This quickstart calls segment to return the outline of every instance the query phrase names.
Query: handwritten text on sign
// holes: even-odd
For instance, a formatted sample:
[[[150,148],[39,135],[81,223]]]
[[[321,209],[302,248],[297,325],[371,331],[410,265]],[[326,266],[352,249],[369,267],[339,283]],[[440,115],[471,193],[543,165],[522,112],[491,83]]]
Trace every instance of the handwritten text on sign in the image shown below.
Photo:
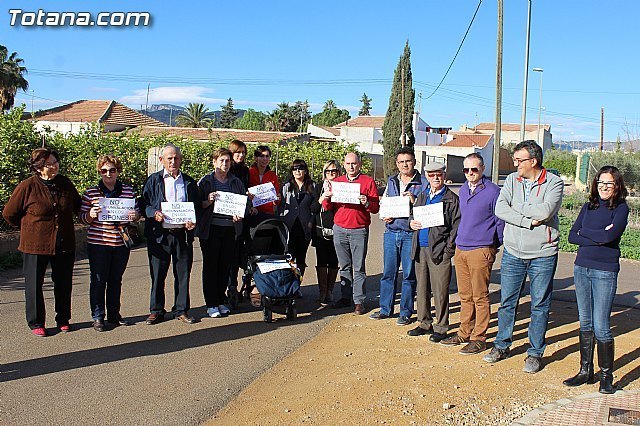
[[[360,197],[360,183],[336,182],[331,183],[332,194],[331,201],[334,202],[350,204],[360,204],[359,195]]]
[[[277,194],[274,185],[270,182],[248,188],[250,194],[254,195],[252,202],[253,207],[257,207],[266,204],[270,202],[277,201]]]
[[[135,210],[135,199],[131,198],[105,198],[103,197],[98,199],[98,204],[101,210],[98,216],[98,220],[104,222],[129,221],[129,212]]]
[[[383,197],[380,199],[380,203],[379,218],[405,218],[410,216],[410,197],[406,196],[393,196],[389,197]]]
[[[245,214],[248,196],[227,192],[221,192],[219,191],[214,202],[213,212],[215,213],[232,216],[238,216],[243,218]]]
[[[413,219],[421,223],[421,228],[426,228],[440,226],[444,226],[443,203],[441,202],[437,203],[413,208]]]
[[[162,212],[165,217],[164,219],[167,224],[185,224],[189,221],[196,223],[195,211],[193,202],[161,202],[161,208]]]

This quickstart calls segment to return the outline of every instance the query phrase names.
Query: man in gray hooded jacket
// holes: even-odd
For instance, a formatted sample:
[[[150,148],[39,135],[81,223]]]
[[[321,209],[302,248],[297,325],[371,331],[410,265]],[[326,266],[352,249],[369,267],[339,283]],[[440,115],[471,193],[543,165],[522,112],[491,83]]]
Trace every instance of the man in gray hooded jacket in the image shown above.
[[[546,347],[545,336],[547,328],[553,283],[553,277],[556,269],[558,256],[559,225],[558,212],[561,206],[564,185],[562,180],[542,167],[543,156],[541,147],[531,139],[515,145],[513,161],[518,171],[508,176],[502,188],[495,207],[496,216],[505,221],[504,238],[504,251],[501,263],[501,301],[498,313],[498,331],[492,351],[483,358],[486,362],[494,363],[508,357],[511,344],[516,312],[520,294],[528,275],[530,282],[531,308],[531,317],[528,332],[530,346],[525,361],[524,372],[535,373],[542,368],[542,356]]]

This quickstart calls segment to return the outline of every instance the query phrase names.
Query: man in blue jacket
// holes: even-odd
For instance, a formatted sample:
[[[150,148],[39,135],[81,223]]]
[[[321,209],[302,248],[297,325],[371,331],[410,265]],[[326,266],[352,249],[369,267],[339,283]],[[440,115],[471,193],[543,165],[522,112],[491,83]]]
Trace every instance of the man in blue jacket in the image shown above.
[[[190,306],[189,295],[189,283],[193,257],[193,246],[195,223],[190,221],[185,224],[168,224],[160,206],[162,202],[193,202],[197,217],[201,209],[201,203],[197,183],[189,176],[180,171],[182,156],[179,148],[171,143],[162,148],[159,158],[163,166],[162,170],[149,176],[144,185],[142,196],[142,208],[145,218],[145,234],[147,241],[150,273],[152,282],[150,300],[150,314],[146,321],[149,326],[163,321],[165,312],[164,308],[165,300],[164,286],[170,263],[173,262],[174,284],[175,297],[172,312],[174,317],[187,324],[192,324],[196,321],[188,312]]]
[[[498,249],[502,242],[504,222],[495,216],[495,205],[501,189],[484,175],[485,167],[483,157],[477,153],[470,153],[463,161],[463,169],[466,179],[459,192],[461,219],[456,238],[455,262],[458,291],[460,298],[460,327],[458,333],[441,341],[441,344],[455,346],[465,344],[458,352],[463,355],[470,355],[480,353],[486,349],[486,334],[490,320],[489,286],[492,268]]]
[[[383,259],[384,265],[383,274],[380,284],[380,310],[371,314],[370,319],[386,319],[393,315],[399,265],[402,264],[402,280],[401,289],[400,312],[397,322],[398,325],[410,325],[413,309],[416,286],[414,263],[411,257],[411,251],[413,232],[410,227],[408,218],[400,218],[380,217],[386,224],[383,243]],[[412,149],[404,147],[397,151],[396,162],[399,173],[389,178],[384,196],[388,197],[405,196],[413,195],[414,199],[429,186],[427,180],[415,170],[415,155]]]

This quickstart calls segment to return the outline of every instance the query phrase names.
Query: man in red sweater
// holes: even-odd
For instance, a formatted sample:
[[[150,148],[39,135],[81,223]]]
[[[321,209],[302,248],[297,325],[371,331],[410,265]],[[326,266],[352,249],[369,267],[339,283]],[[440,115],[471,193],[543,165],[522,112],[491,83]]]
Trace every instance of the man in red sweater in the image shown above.
[[[375,182],[371,177],[361,174],[361,159],[357,153],[349,153],[345,156],[344,167],[347,173],[336,178],[333,182],[344,182],[360,185],[360,194],[357,199],[357,203],[333,202],[331,198],[333,194],[332,188],[325,192],[324,210],[333,210],[334,216],[333,239],[340,267],[341,297],[332,307],[339,308],[350,307],[353,299],[356,315],[365,314],[364,303],[366,297],[365,290],[365,262],[367,251],[369,231],[371,221],[370,214],[379,212],[379,198]]]

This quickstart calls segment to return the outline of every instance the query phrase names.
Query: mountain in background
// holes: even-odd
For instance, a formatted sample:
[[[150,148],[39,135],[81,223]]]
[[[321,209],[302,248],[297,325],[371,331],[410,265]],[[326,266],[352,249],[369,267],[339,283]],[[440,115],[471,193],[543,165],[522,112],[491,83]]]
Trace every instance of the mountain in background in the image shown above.
[[[176,118],[181,112],[185,110],[185,107],[171,104],[154,104],[149,106],[146,112],[146,115],[171,126],[176,126]],[[236,109],[238,118],[242,117],[246,111],[241,109]],[[221,111],[218,110],[213,112],[218,123],[221,115]],[[143,110],[138,111],[145,114],[144,108]]]

